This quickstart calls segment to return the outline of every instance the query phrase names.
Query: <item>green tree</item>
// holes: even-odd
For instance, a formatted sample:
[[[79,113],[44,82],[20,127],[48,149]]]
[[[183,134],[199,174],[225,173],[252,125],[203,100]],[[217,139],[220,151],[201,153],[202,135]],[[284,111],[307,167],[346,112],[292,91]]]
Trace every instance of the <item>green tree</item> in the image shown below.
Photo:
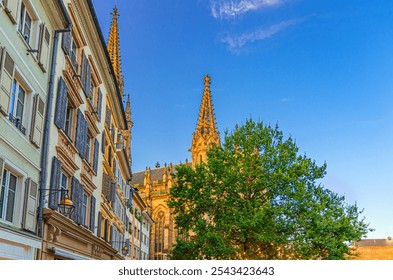
[[[345,198],[325,188],[316,182],[326,174],[326,164],[319,166],[305,155],[299,155],[296,143],[290,138],[284,140],[283,134],[277,127],[265,126],[260,122],[256,123],[252,120],[247,120],[245,124],[230,133],[226,133],[222,146],[212,146],[208,153],[208,162],[194,166],[180,165],[176,170],[175,181],[168,204],[174,211],[180,236],[172,252],[172,259],[343,259],[353,254],[349,246],[360,238],[370,230],[357,206],[346,203]]]

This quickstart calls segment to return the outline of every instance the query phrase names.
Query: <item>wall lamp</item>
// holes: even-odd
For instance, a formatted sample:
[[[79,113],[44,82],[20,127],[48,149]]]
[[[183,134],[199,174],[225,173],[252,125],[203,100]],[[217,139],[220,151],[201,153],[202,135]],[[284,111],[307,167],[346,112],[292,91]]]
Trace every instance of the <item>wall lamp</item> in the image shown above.
[[[129,239],[128,238],[125,242],[121,241],[112,241],[111,243],[113,248],[115,244],[122,244],[119,246],[123,247],[121,248],[122,252],[123,255],[127,255],[129,251],[130,243]]]
[[[47,196],[55,194],[60,192],[61,199],[58,205],[59,212],[63,215],[69,218],[71,217],[71,215],[75,208],[75,206],[71,199],[69,198],[68,191],[67,189],[40,189],[40,191],[50,191],[50,193],[44,196]]]

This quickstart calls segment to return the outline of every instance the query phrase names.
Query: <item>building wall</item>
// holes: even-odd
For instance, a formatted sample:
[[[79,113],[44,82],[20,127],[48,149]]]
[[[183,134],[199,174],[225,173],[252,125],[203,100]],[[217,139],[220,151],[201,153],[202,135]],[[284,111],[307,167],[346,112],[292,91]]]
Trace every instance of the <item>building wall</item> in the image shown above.
[[[13,259],[34,259],[38,250],[41,246],[41,240],[35,236],[36,226],[36,218],[35,213],[38,203],[38,185],[41,168],[40,164],[41,160],[43,119],[47,97],[47,88],[49,77],[50,58],[51,48],[47,41],[51,41],[55,25],[49,20],[48,13],[39,1],[14,0],[0,3],[0,165],[0,258]],[[12,207],[7,209],[7,205]]]
[[[353,259],[360,260],[393,260],[393,246],[368,246],[366,247],[358,247],[357,250],[358,256]]]

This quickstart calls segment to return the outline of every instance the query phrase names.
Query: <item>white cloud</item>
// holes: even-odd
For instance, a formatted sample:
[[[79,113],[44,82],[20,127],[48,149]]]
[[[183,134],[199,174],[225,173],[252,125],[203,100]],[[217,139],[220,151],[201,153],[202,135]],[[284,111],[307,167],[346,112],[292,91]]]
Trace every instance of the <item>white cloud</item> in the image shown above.
[[[278,6],[284,2],[284,0],[210,0],[210,5],[213,17],[218,18],[230,18],[246,13],[250,11],[257,10],[274,6]]]
[[[297,19],[291,20],[283,21],[277,24],[272,25],[267,28],[261,28],[255,31],[241,34],[242,35],[234,35],[228,34],[221,38],[221,42],[227,44],[230,51],[238,53],[242,47],[248,43],[250,43],[270,38],[270,37],[284,29],[291,26],[301,23],[304,19]]]

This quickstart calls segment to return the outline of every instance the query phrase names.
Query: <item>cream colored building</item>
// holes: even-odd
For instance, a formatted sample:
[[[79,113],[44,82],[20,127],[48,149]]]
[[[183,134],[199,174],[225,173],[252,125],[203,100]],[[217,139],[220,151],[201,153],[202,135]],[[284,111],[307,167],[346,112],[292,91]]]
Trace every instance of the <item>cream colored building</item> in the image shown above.
[[[39,259],[125,259],[129,253],[129,246],[127,205],[131,198],[127,179],[131,177],[129,151],[125,151],[122,132],[129,132],[128,123],[122,102],[122,93],[115,66],[108,53],[108,48],[102,35],[92,1],[80,1],[62,0],[71,24],[67,28],[59,32],[54,51],[55,64],[53,82],[49,84],[49,92],[53,86],[53,99],[48,108],[48,125],[49,135],[47,139],[48,152],[43,158],[48,168],[42,175],[42,187],[41,207],[38,215],[39,233],[43,240],[43,244]],[[75,210],[70,217],[60,214],[58,207],[61,197],[60,189],[65,189],[75,206]]]
[[[36,214],[39,201],[39,186],[41,167],[41,156],[43,148],[43,141],[44,119],[48,96],[47,90],[50,77],[52,43],[55,30],[66,28],[67,24],[61,1],[47,1],[8,0],[0,2],[0,259],[35,259],[41,247],[41,240],[36,234],[37,221]]]

